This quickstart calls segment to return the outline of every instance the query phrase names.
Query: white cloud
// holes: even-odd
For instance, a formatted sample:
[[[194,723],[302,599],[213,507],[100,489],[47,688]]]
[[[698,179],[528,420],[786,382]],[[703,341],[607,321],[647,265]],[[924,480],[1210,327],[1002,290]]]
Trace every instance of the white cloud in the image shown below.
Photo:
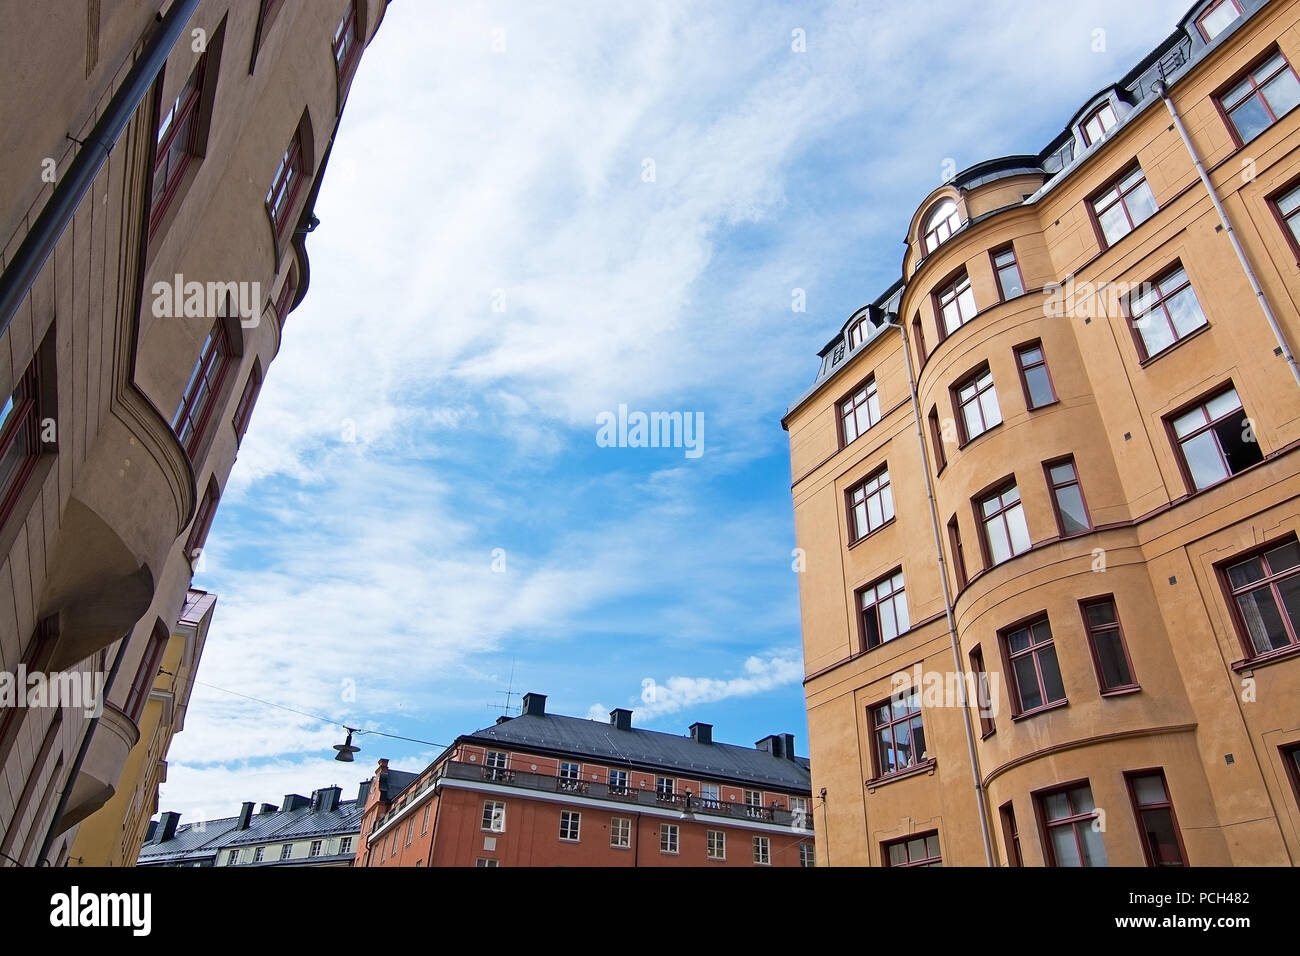
[[[804,675],[801,655],[793,650],[771,652],[764,656],[750,655],[743,663],[741,676],[721,678],[675,676],[643,684],[635,709],[638,720],[650,720],[702,705],[739,697],[748,697],[801,681]],[[603,719],[608,712],[601,704],[593,704],[589,711],[590,719]]]

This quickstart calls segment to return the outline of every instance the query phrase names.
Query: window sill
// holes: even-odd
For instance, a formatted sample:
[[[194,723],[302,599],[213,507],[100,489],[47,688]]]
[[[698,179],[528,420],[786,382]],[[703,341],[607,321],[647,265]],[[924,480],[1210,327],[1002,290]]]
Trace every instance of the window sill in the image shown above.
[[[1004,422],[999,422],[975,436],[966,439],[958,444],[958,451],[965,451],[968,447],[996,430],[1001,428]]]
[[[905,769],[866,780],[864,784],[868,792],[873,792],[879,787],[906,778],[924,774],[932,774],[937,766],[937,758],[932,757]]]
[[[1212,328],[1208,320],[1206,323],[1157,352],[1142,359],[1138,363],[1140,368],[1145,368],[1174,351],[1184,344]],[[1134,329],[1138,334],[1140,340],[1140,330]]]
[[[995,736],[996,732],[996,728],[981,733],[981,742]]]
[[[1142,688],[1137,683],[1120,687],[1100,691],[1101,698],[1111,698],[1124,696],[1135,693],[1140,692]]]
[[[1059,404],[1061,400],[1057,397],[1048,402],[1038,405],[1031,405],[1027,399],[1026,404],[1026,410],[1029,412],[1034,412],[1048,408]]]
[[[1029,719],[1044,713],[1049,712],[1064,707],[1068,705],[1068,699],[1066,699],[1016,714],[1012,716],[1013,723]]]
[[[725,863],[726,861],[725,857],[721,858],[711,857],[713,858],[706,858],[706,862],[711,863]]]
[[[847,548],[851,550],[878,533],[891,526],[895,523],[897,517],[892,517],[863,536],[851,542]]]
[[[1237,661],[1231,665],[1232,669],[1237,672],[1244,671],[1300,656],[1300,643]]]

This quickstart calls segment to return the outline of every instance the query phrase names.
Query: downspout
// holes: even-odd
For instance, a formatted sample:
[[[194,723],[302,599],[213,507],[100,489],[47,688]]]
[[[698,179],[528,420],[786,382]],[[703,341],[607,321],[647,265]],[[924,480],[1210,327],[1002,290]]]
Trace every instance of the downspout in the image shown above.
[[[111,150],[124,131],[152,86],[186,25],[199,5],[199,0],[175,0],[160,26],[148,41],[125,79],[88,135],[17,251],[0,276],[0,337],[5,332],[109,156]]]
[[[889,312],[886,316],[886,324],[899,330],[901,345],[906,360],[907,376],[916,432],[924,473],[935,547],[939,570],[955,674],[965,674],[961,659],[952,599],[948,583],[947,569],[941,539],[940,525],[927,451],[923,433],[922,421],[910,348],[903,325],[895,320],[898,315]],[[966,684],[964,680],[958,685],[962,687],[962,710],[970,767],[973,777],[979,819],[987,866],[994,867],[995,863],[988,820],[986,801],[975,744],[974,728],[964,692]]]
[[[59,825],[71,796],[72,790],[83,764],[101,717],[97,715],[90,719],[73,763],[65,779],[64,786],[45,837],[36,858],[36,866],[40,866],[60,833]],[[108,703],[108,697],[126,653],[131,634],[129,630],[122,638],[112,666],[103,686],[99,703],[100,713]]]
[[[1266,296],[1240,243],[1227,213],[1183,123],[1180,115],[1168,92],[1166,83],[1162,79],[1153,85],[1153,89],[1163,100],[1188,153],[1220,219],[1247,279],[1252,288],[1277,342],[1280,352],[1285,358],[1299,386],[1300,384],[1300,367],[1282,329],[1278,323]]]

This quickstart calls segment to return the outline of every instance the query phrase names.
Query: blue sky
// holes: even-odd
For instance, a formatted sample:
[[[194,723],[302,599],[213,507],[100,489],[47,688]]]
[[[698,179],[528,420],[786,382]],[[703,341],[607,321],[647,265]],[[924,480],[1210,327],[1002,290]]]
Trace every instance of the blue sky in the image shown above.
[[[635,725],[682,734],[693,720],[714,723],[716,739],[747,745],[769,733],[792,732],[807,752],[788,451],[779,418],[815,377],[818,351],[852,311],[898,278],[906,222],[951,160],[958,169],[997,155],[1038,151],[1097,89],[1121,76],[1176,25],[1183,2],[812,4],[448,4],[397,0],[362,62],[316,209],[322,224],[309,240],[312,287],[287,325],[194,582],[220,596],[184,732],[174,742],[160,804],[191,819],[229,815],[242,803],[339,783],[348,795],[382,756],[401,769],[421,769],[437,752],[429,746],[363,735],[355,765],[331,761],[338,727],[216,690],[213,685],[369,729],[442,743],[492,722],[513,668],[515,690],[549,694],[548,710],[579,716],[631,706]],[[596,415],[628,409],[704,414],[703,455],[688,459],[681,448],[599,448]],[[806,312],[791,311],[793,289],[806,290]]]

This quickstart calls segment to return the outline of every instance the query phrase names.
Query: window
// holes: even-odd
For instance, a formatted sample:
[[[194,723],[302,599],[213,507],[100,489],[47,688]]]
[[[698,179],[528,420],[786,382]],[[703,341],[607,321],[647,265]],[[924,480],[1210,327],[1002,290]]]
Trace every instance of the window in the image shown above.
[[[560,789],[573,791],[580,789],[580,764],[562,761],[559,765],[559,777],[558,784]]]
[[[1284,229],[1296,255],[1300,259],[1300,185],[1294,187],[1272,200],[1273,207]]]
[[[358,35],[357,5],[354,0],[348,6],[344,16],[336,28],[332,43],[337,73],[345,77],[355,64],[357,55],[360,49],[360,39]]]
[[[1179,867],[1187,865],[1172,804],[1169,798],[1163,771],[1157,770],[1128,772],[1125,776],[1143,844],[1144,855],[1148,866]]]
[[[408,822],[408,825],[404,843],[405,846],[410,846],[413,838],[414,822],[413,816]]]
[[[191,458],[195,457],[211,414],[215,408],[227,373],[233,368],[234,362],[224,325],[219,318],[205,339],[171,423],[173,430]]]
[[[976,307],[972,287],[968,274],[964,270],[953,281],[935,293],[936,311],[941,319],[939,323],[941,338],[950,335],[976,315]]]
[[[942,863],[937,830],[926,834],[921,834],[884,844],[885,865],[889,867],[941,867]]]
[[[1113,598],[1105,597],[1084,602],[1080,604],[1098,678],[1099,688],[1102,694],[1138,689],[1122,632]]]
[[[1027,410],[1034,410],[1051,404],[1057,401],[1041,342],[1036,341],[1016,348],[1015,352],[1023,390],[1026,398]]]
[[[986,566],[995,566],[1029,549],[1031,542],[1017,485],[1013,482],[999,491],[981,500],[978,507],[983,533]]]
[[[848,445],[878,421],[881,415],[876,382],[874,377],[866,382],[851,396],[840,403],[839,410],[842,429],[842,444]]]
[[[130,688],[123,710],[133,723],[138,724],[156,678],[159,672],[164,654],[170,639],[170,629],[159,619],[155,624],[143,654],[140,665]]]
[[[488,750],[486,754],[484,766],[484,779],[491,780],[509,780],[508,768],[508,753]]]
[[[798,844],[799,854],[799,865],[803,868],[814,868],[816,864],[815,861],[815,847],[813,843],[805,841]]]
[[[1229,564],[1224,571],[1239,627],[1244,632],[1249,655],[1253,657],[1300,645],[1300,546],[1294,536],[1279,544],[1274,544],[1252,557]]]
[[[760,792],[749,790],[743,790],[743,802],[746,807],[746,814],[750,817],[760,817],[763,815],[762,810],[762,797]]]
[[[1100,831],[1094,824],[1097,815],[1089,784],[1085,783],[1038,795],[1038,806],[1047,840],[1045,846],[1048,865],[1062,867],[1107,867],[1107,859]]]
[[[263,861],[265,853],[265,847],[258,846],[254,851],[253,862],[256,863]]]
[[[481,830],[492,832],[505,832],[505,818],[506,806],[504,802],[494,801],[486,801],[483,807]]]
[[[489,858],[476,858],[476,868],[499,868],[499,862],[497,859]]]
[[[675,854],[679,852],[679,829],[678,825],[672,824],[661,824],[660,831],[660,848],[662,853]]]
[[[1212,41],[1242,14],[1237,0],[1219,0],[1197,18],[1196,24],[1206,42]]]
[[[913,335],[915,344],[918,366],[923,365],[928,354],[924,334],[923,324],[919,314],[912,320]]]
[[[853,323],[849,328],[847,336],[849,348],[853,350],[866,341],[868,334],[866,316]]]
[[[962,444],[967,443],[1003,421],[990,369],[986,366],[954,388],[955,403],[959,411],[958,415]]]
[[[630,848],[630,836],[631,822],[630,818],[614,817],[611,819],[610,836],[610,846],[618,848]]]
[[[432,808],[432,803],[428,803],[425,807],[422,820],[421,834],[427,833],[431,810]]]
[[[1111,103],[1107,102],[1090,113],[1079,126],[1085,145],[1089,146],[1097,142],[1117,124],[1117,118]]]
[[[170,202],[176,193],[185,171],[196,154],[196,137],[200,120],[200,105],[207,60],[206,52],[198,61],[172,105],[161,114],[157,135],[151,195],[150,232],[156,229]]]
[[[280,859],[285,860],[290,859],[292,855],[292,844],[283,844],[281,847]]]
[[[956,201],[948,199],[939,203],[926,219],[923,243],[923,253],[927,256],[959,229],[961,225]]]
[[[1044,466],[1059,532],[1064,537],[1088,531],[1092,528],[1073,458],[1069,457],[1052,462],[1046,462]]]
[[[706,854],[708,860],[726,860],[726,836],[725,831],[709,829],[706,834]]]
[[[282,236],[286,231],[292,206],[298,195],[304,178],[301,131],[295,130],[292,140],[284,152],[273,177],[271,186],[266,194],[266,202],[277,237]]]
[[[981,646],[975,645],[968,654],[971,672],[975,677],[977,695],[975,702],[979,718],[982,738],[986,738],[997,732],[992,712],[992,703],[987,672]]]
[[[660,776],[656,776],[656,794],[659,800],[664,800],[671,801],[674,795],[675,789],[674,779]]]
[[[946,465],[946,456],[944,450],[943,437],[938,417],[937,407],[932,407],[929,413],[928,418],[936,464],[936,473],[941,472]]]
[[[1140,357],[1143,361],[1162,352],[1194,331],[1206,325],[1207,321],[1184,268],[1180,264],[1153,282],[1143,284],[1137,292],[1127,298],[1123,304],[1138,344]]]
[[[1009,801],[999,808],[999,812],[1007,858],[1007,867],[1019,867],[1023,866],[1018,829],[1014,813],[1013,803]]]
[[[720,800],[720,794],[718,785],[710,784],[701,784],[700,791],[700,798],[704,806],[712,808],[716,808]]]
[[[1224,480],[1243,469],[1261,461],[1263,456],[1235,389],[1230,387],[1189,410],[1167,419],[1176,442],[1185,477],[1192,489],[1200,490]]]
[[[42,384],[42,374],[46,349],[43,345],[20,379],[16,388],[0,407],[0,523],[4,522],[12,511],[44,448],[41,438],[41,422],[47,411]]]
[[[227,861],[227,865],[234,865],[239,862],[241,850],[237,849],[229,850]]]
[[[771,861],[770,846],[770,840],[768,837],[756,836],[752,838],[753,852],[753,860],[756,865],[769,865]]]
[[[903,575],[901,569],[889,576],[863,588],[858,591],[864,649],[871,649],[898,636],[910,627],[910,622],[905,593]]]
[[[1110,246],[1126,235],[1156,212],[1157,207],[1141,167],[1133,168],[1091,200],[1091,208],[1103,240],[1103,248]]]
[[[260,360],[255,360],[236,408],[232,423],[236,434],[237,444],[240,444],[251,420],[251,415],[262,384],[262,376]]]
[[[390,858],[395,856],[398,848],[397,833],[395,830],[390,836],[389,845],[389,854]]]
[[[797,796],[791,796],[789,799],[791,813],[796,815],[800,814],[807,815],[809,808],[809,803],[808,798]]]
[[[1013,247],[1008,246],[1000,250],[995,251],[991,254],[999,291],[1003,301],[1022,295],[1025,291],[1024,286]]]
[[[282,328],[292,305],[297,292],[298,282],[296,265],[291,264],[287,275],[276,301],[275,308],[277,316]]]
[[[1290,778],[1298,803],[1300,803],[1300,744],[1294,744],[1279,748],[1287,773]]]
[[[611,769],[609,772],[609,789],[611,793],[618,794],[626,794],[628,790],[627,786],[628,776],[627,772],[622,770],[615,770]]]
[[[321,855],[322,851],[323,841],[317,840],[311,842],[309,850],[309,857],[317,857]]]
[[[198,506],[185,547],[186,557],[193,563],[200,557],[215,514],[220,495],[215,476],[211,476],[203,497]]]
[[[561,811],[560,820],[559,839],[563,841],[575,842],[579,841],[580,829],[580,819],[581,815],[578,811]]]
[[[1014,627],[1002,635],[1008,660],[1012,701],[1018,715],[1026,714],[1066,700],[1050,625],[1047,618],[1043,617],[1030,623]]]
[[[965,587],[968,582],[963,548],[957,516],[953,515],[947,524],[956,584],[958,590]]]
[[[352,853],[353,847],[353,837],[347,836],[341,839],[339,847],[339,854],[344,855]]]
[[[914,689],[896,694],[883,704],[868,709],[874,745],[875,772],[878,778],[919,765],[927,759],[919,691]]]
[[[1216,99],[1228,120],[1239,145],[1249,142],[1300,103],[1300,81],[1282,54],[1276,52]]]
[[[889,473],[887,467],[879,470],[848,491],[850,515],[850,544],[860,540],[893,519],[895,515]]]

